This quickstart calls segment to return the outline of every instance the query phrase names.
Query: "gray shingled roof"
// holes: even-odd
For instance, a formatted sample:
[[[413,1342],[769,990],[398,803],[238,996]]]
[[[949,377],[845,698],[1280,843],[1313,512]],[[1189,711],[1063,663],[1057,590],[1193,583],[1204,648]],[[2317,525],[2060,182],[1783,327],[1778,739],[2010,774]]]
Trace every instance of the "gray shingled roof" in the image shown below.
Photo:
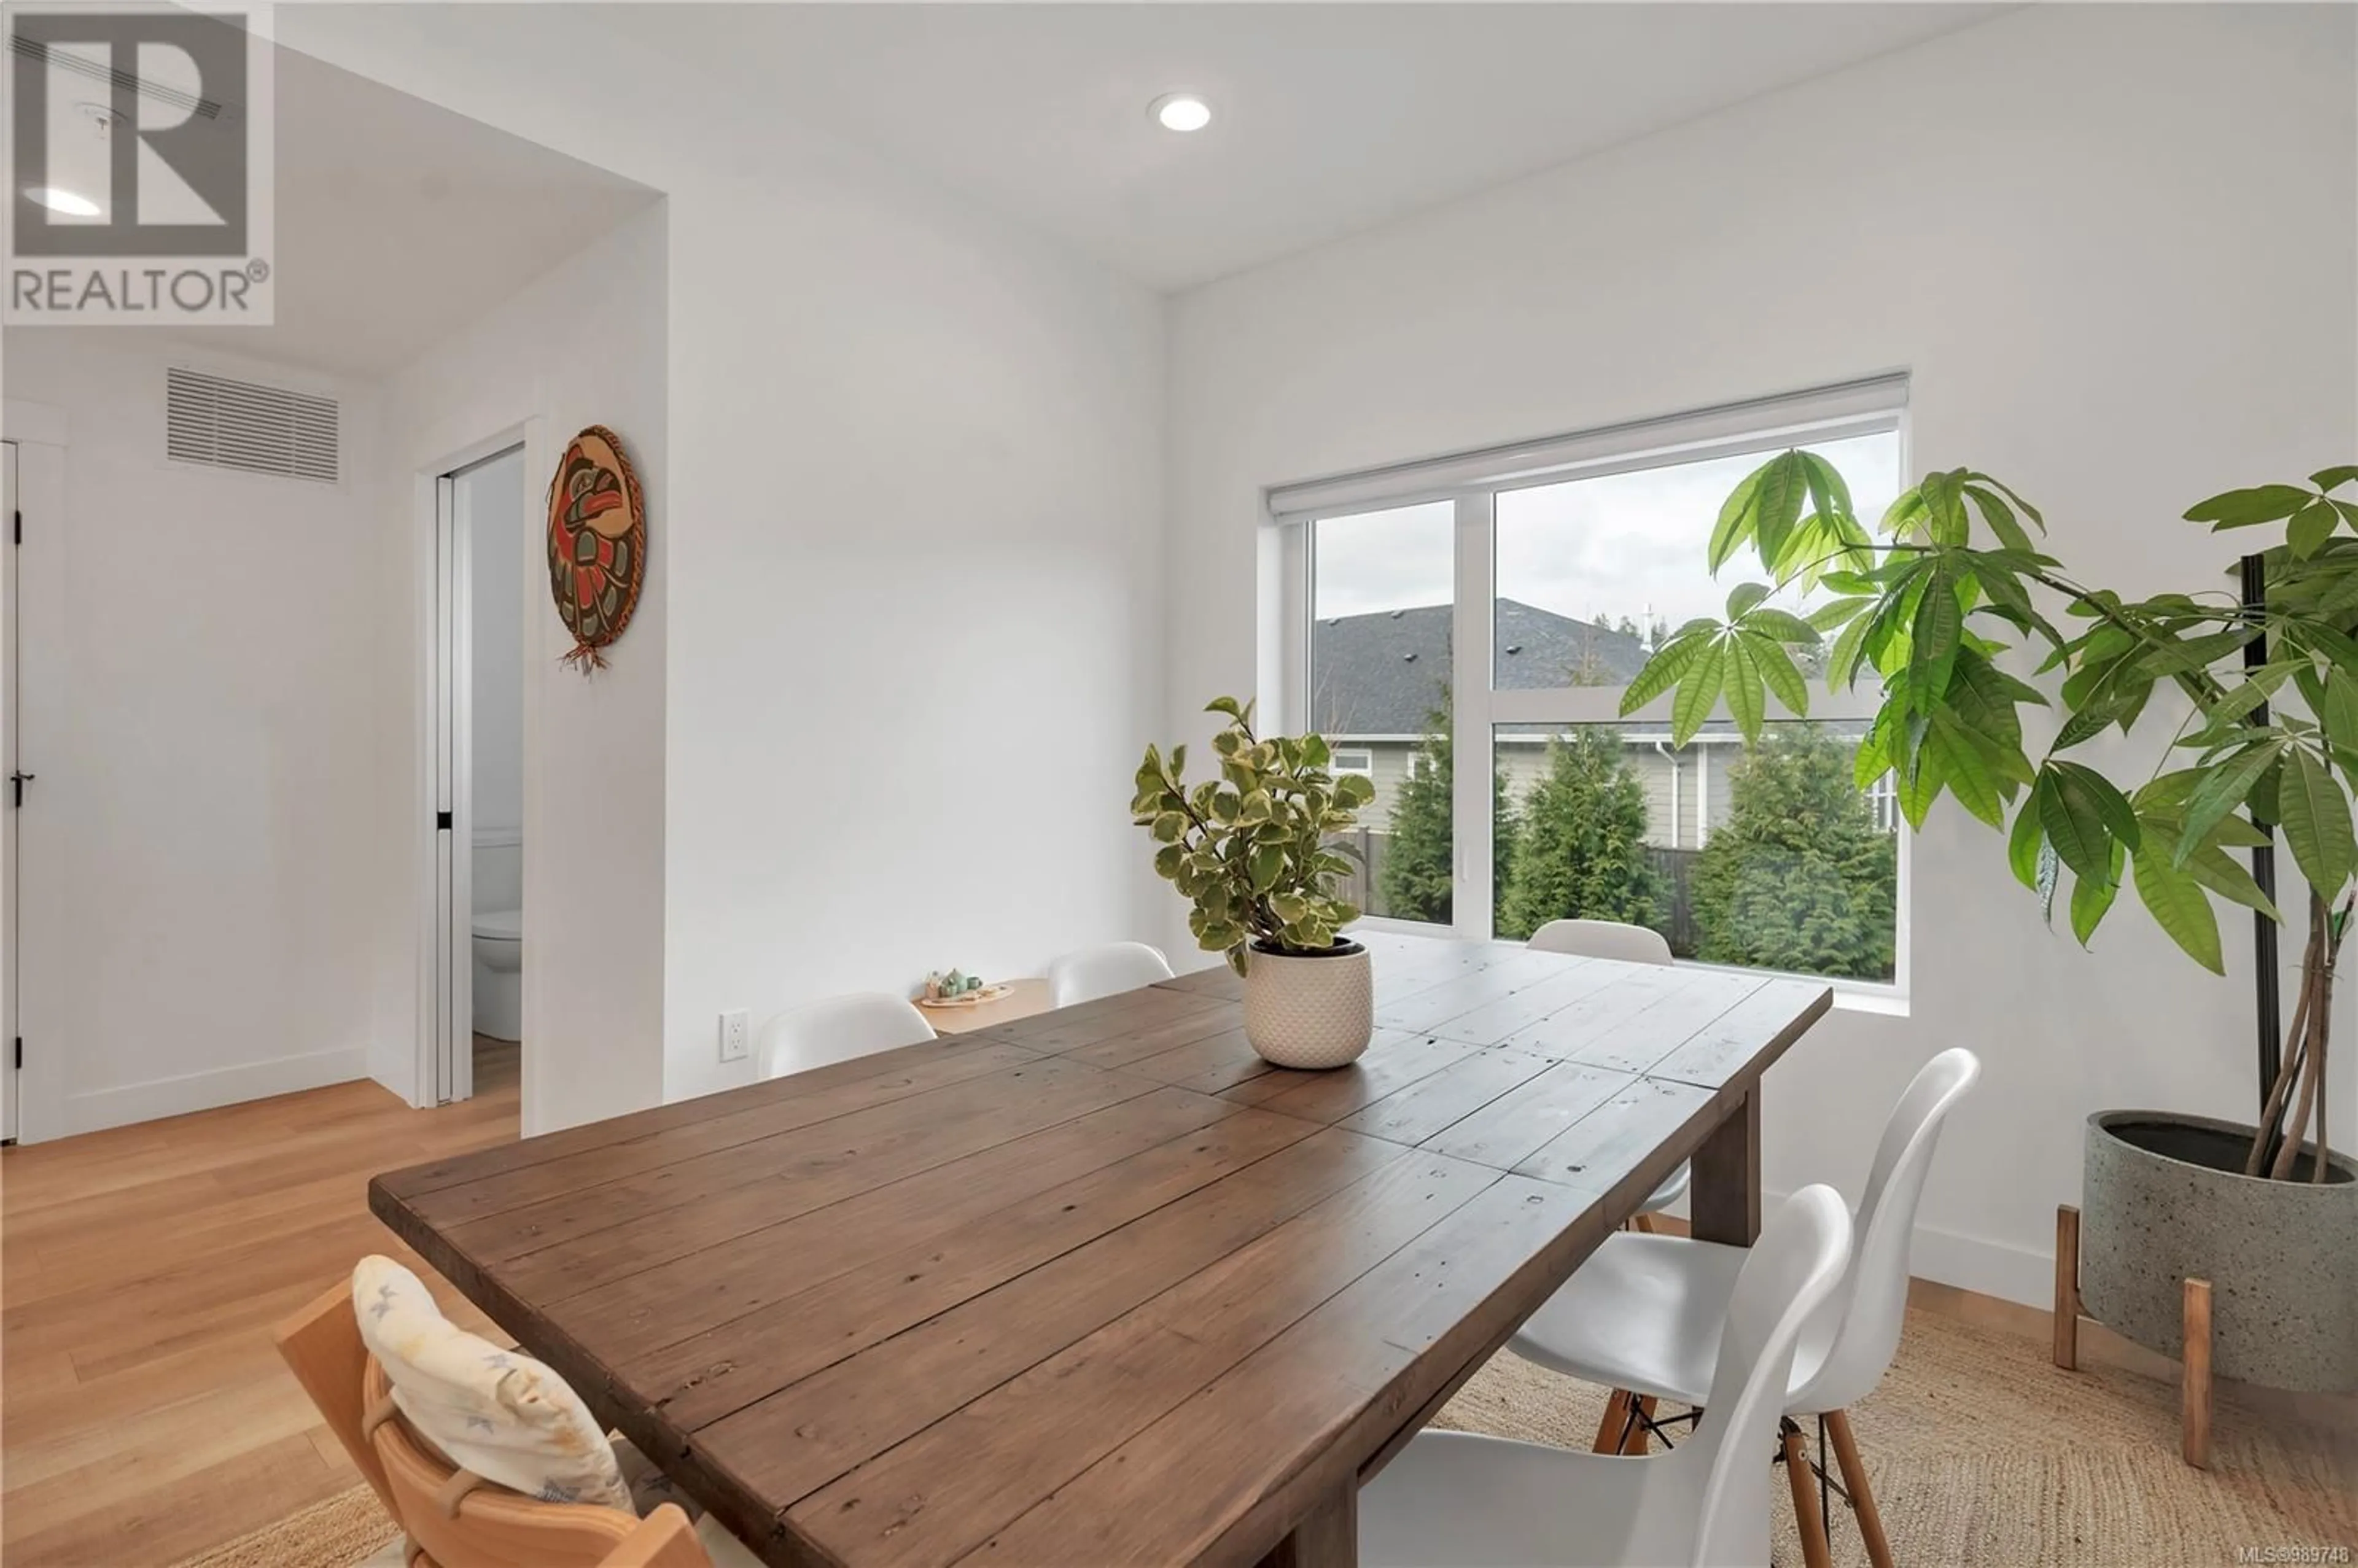
[[[1448,681],[1452,609],[1446,604],[1314,621],[1313,627],[1312,728],[1325,735],[1422,735]],[[1514,689],[1627,684],[1644,665],[1649,654],[1637,637],[1502,598],[1494,611],[1499,687]]]

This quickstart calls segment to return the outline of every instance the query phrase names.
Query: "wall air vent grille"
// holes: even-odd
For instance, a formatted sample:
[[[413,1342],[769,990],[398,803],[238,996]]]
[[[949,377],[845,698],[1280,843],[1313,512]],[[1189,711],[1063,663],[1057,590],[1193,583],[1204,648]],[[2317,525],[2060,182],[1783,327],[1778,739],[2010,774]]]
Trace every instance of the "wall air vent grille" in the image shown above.
[[[168,372],[168,457],[175,461],[330,483],[340,479],[340,405],[332,399],[171,366]]]

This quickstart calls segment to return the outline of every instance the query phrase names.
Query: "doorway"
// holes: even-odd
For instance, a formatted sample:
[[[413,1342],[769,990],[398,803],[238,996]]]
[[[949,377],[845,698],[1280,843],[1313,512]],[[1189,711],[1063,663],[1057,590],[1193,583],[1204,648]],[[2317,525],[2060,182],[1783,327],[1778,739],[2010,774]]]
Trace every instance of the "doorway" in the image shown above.
[[[523,1034],[523,610],[526,552],[524,445],[516,441],[442,473],[436,479],[431,749],[435,842],[433,968],[428,1104],[471,1098],[480,1065],[512,1074]]]

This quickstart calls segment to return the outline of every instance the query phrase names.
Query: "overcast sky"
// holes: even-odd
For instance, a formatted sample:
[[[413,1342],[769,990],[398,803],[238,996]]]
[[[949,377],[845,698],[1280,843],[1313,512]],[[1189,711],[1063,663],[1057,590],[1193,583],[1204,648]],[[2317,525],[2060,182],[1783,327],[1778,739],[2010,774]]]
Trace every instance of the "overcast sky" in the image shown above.
[[[1706,570],[1705,551],[1719,510],[1732,489],[1768,455],[1758,453],[1513,491],[1498,501],[1498,589],[1499,596],[1585,621],[1658,618],[1673,627],[1694,616],[1724,613],[1726,594],[1736,583],[1760,579],[1757,558],[1747,554],[1730,561],[1714,582]],[[1324,618],[1449,602],[1452,598],[1452,507],[1444,502],[1318,523],[1314,614]],[[1871,530],[1898,490],[1898,437],[1886,433],[1813,447],[1840,470],[1851,489],[1855,513]]]

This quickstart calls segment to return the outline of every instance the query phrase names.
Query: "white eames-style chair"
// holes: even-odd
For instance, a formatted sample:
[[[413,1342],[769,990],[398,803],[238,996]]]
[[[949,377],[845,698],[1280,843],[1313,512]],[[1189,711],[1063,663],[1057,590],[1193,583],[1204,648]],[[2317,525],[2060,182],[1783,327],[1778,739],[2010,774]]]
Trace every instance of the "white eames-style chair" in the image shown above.
[[[1625,923],[1584,919],[1562,919],[1543,925],[1526,943],[1528,948],[1573,956],[1668,967],[1675,962],[1669,943],[1661,934],[1648,927]],[[1632,1222],[1638,1230],[1650,1231],[1653,1229],[1652,1215],[1671,1206],[1687,1193],[1691,1181],[1691,1167],[1682,1162],[1646,1200]]]
[[[1617,1233],[1533,1315],[1509,1343],[1513,1352],[1541,1366],[1615,1390],[1596,1440],[1599,1452],[1620,1453],[1636,1433],[1631,1403],[1670,1402],[1708,1409],[1723,1332],[1748,1261],[1744,1249],[1677,1237]],[[1917,1073],[1886,1122],[1855,1222],[1857,1243],[1838,1290],[1806,1331],[1779,1415],[1821,1418],[1875,1568],[1890,1568],[1891,1555],[1845,1411],[1875,1390],[1899,1346],[1907,1301],[1909,1249],[1920,1199],[1942,1127],[1981,1070],[1973,1052],[1954,1047],[1936,1056]],[[1823,1568],[1831,1555],[1798,1428],[1788,1422],[1782,1439],[1808,1568]]]
[[[936,1033],[919,1010],[904,999],[885,993],[867,992],[839,995],[784,1011],[767,1020],[762,1027],[758,1054],[761,1076],[765,1081],[845,1060],[935,1039]]]
[[[1047,974],[1051,1007],[1061,1008],[1133,989],[1173,978],[1174,971],[1162,951],[1151,946],[1135,942],[1116,942],[1069,952],[1050,962]]]
[[[1769,1560],[1771,1479],[1765,1460],[1804,1330],[1839,1284],[1850,1249],[1850,1219],[1833,1189],[1813,1184],[1793,1195],[1770,1218],[1734,1281],[1708,1379],[1707,1409],[1692,1439],[1668,1453],[1649,1456],[1599,1455],[1479,1435],[1428,1431],[1418,1434],[1358,1495],[1359,1562],[1396,1568],[1764,1568]]]

